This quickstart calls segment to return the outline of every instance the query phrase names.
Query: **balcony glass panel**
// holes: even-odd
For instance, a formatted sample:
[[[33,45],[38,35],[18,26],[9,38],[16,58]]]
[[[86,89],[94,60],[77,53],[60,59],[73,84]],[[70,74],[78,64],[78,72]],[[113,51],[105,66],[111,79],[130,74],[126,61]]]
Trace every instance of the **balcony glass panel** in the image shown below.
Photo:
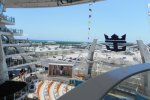
[[[15,35],[19,36],[23,35],[23,30],[19,29],[6,28],[1,28],[0,26],[0,31],[5,32],[10,32],[14,34]]]
[[[7,21],[11,23],[15,23],[15,18],[13,17],[11,17],[3,15],[3,18],[2,19]]]

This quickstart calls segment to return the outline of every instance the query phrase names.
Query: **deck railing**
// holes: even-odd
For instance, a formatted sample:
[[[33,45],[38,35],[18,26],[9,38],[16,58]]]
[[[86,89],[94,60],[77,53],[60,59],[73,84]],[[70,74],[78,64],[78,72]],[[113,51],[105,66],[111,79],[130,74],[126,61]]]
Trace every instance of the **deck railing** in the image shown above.
[[[18,29],[6,28],[1,28],[0,26],[0,31],[5,32],[9,32],[15,35],[15,36],[19,36],[23,35],[23,30],[22,29]]]
[[[14,17],[10,17],[5,15],[3,15],[2,14],[1,19],[14,24],[15,22],[15,18]]]

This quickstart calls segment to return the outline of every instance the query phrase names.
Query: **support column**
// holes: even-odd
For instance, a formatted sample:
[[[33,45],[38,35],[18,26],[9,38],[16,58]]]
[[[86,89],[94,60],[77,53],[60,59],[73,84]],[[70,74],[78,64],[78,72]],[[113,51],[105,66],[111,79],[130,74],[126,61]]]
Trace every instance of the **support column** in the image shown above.
[[[1,36],[0,34],[0,84],[4,83],[6,80],[9,80],[8,71],[7,65],[6,64],[5,57],[3,49]]]
[[[138,44],[141,56],[143,64],[144,63],[150,63],[150,53],[147,47],[143,42],[142,40],[137,40],[137,44]],[[146,96],[150,96],[150,71],[146,72],[144,74],[144,91],[146,95]]]
[[[94,39],[90,47],[88,54],[88,76],[92,77],[91,76],[91,75],[93,64],[93,59],[95,48],[97,43],[97,39]]]
[[[8,72],[8,68],[6,63],[5,56],[3,48],[1,34],[0,37],[0,84],[4,83],[6,80],[9,80]],[[5,10],[4,3],[5,5],[5,0],[0,0],[0,15],[3,15],[3,13]],[[1,24],[0,22],[0,27],[5,27],[5,24]]]

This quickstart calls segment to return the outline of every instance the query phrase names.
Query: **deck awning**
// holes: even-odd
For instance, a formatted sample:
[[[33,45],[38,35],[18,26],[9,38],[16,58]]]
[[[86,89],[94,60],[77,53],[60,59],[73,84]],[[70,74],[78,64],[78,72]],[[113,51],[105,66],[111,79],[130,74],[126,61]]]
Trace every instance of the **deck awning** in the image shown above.
[[[67,6],[86,3],[93,1],[91,2],[102,1],[104,0],[6,0],[5,5],[6,8],[33,8],[48,7],[54,7],[63,6]]]

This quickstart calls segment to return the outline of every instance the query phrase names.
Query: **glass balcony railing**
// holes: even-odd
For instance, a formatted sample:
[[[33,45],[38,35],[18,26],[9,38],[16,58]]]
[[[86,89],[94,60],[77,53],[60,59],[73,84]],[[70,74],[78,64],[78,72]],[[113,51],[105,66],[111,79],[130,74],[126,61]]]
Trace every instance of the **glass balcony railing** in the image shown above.
[[[11,31],[7,28],[1,28],[0,26],[0,31],[5,32],[9,32]]]
[[[2,18],[2,20],[4,20],[10,23],[14,24],[15,22],[15,18],[13,17],[11,17],[3,15]]]
[[[30,53],[28,54],[32,54],[30,55],[34,54],[34,53],[30,51],[26,51],[25,52],[23,47],[21,47],[23,50],[23,51],[20,51],[13,47],[4,47],[4,52],[6,56],[10,55],[19,54],[20,54],[20,53],[24,55]],[[12,50],[12,48],[13,48],[13,49]]]
[[[17,57],[13,58],[7,58],[6,61],[7,66],[10,67],[16,66],[24,64],[28,64],[33,63],[39,61],[33,58],[32,59],[28,56],[30,58],[26,58],[28,59],[21,58],[22,56],[18,56],[18,59]],[[19,58],[19,57],[20,57],[20,58]]]
[[[14,42],[12,43],[18,43],[16,44],[21,43],[31,43],[29,40],[25,39],[17,39],[12,41]]]
[[[4,51],[5,55],[6,55],[19,54],[19,51],[14,47],[4,47]]]
[[[15,36],[19,36],[23,35],[23,30],[19,29],[9,29],[9,31],[13,33]]]
[[[14,59],[10,58],[7,58],[6,61],[6,63],[8,67],[15,66],[22,64],[28,63],[23,59],[21,57],[20,59],[18,58]]]
[[[6,28],[0,28],[0,31],[5,32],[10,32],[14,34],[15,36],[19,36],[23,35],[23,30],[19,29]]]
[[[3,45],[4,44],[17,44],[17,45],[21,44],[28,45],[32,45],[32,43],[28,40],[17,40],[4,38],[2,40]]]

